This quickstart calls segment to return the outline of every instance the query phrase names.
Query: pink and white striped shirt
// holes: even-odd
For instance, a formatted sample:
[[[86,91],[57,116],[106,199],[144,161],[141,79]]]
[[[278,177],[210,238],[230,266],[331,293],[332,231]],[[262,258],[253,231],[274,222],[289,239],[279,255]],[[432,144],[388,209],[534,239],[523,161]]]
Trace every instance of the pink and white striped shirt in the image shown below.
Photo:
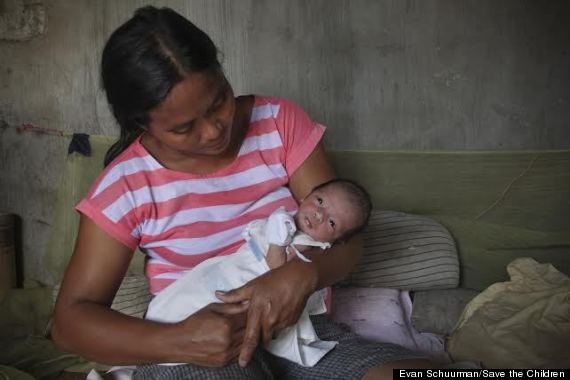
[[[207,175],[196,175],[171,170],[164,167],[153,158],[137,139],[102,172],[85,198],[75,208],[87,216],[110,235],[132,249],[138,247],[148,255],[145,272],[150,281],[150,291],[155,294],[179,278],[188,270],[202,261],[215,256],[232,254],[244,243],[242,232],[248,223],[257,219],[265,219],[277,208],[283,206],[288,211],[296,211],[297,205],[287,185],[290,177],[312,152],[322,137],[325,127],[312,121],[304,111],[296,105],[283,99],[256,96],[247,134],[236,159],[226,167]]]

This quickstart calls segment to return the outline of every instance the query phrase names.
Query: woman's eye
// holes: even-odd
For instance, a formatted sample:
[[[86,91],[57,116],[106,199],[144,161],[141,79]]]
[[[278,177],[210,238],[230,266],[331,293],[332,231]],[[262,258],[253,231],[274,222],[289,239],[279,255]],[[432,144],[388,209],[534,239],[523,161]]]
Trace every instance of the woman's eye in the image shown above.
[[[170,131],[173,133],[176,134],[185,134],[189,132],[193,127],[193,124],[188,124],[190,125],[186,125],[178,127]]]
[[[213,108],[213,109],[217,109],[223,105],[225,101],[227,96],[227,92],[224,92],[222,96],[214,103]]]
[[[207,116],[211,115],[211,114],[219,109],[225,103],[227,96],[228,91],[224,91],[223,95],[220,96],[210,107],[207,112]]]

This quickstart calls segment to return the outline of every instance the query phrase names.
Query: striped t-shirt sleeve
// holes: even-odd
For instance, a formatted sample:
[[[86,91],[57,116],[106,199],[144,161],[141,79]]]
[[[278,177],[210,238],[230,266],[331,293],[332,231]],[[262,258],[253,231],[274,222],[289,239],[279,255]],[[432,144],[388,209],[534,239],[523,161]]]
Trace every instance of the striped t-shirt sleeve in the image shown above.
[[[279,108],[276,119],[277,128],[280,134],[285,152],[285,169],[290,178],[294,173],[315,149],[322,137],[325,131],[325,127],[320,124],[313,121],[303,109],[291,101],[280,99]]]
[[[143,202],[142,197],[146,194],[145,187],[148,186],[146,173],[161,169],[150,156],[141,157],[136,154],[131,146],[126,150],[102,172],[85,198],[76,206],[76,210],[93,220],[97,225],[114,238],[133,250],[137,248],[140,242],[140,234],[138,228],[138,208]]]
[[[139,239],[132,235],[126,226],[126,224],[131,218],[124,218],[119,221],[114,221],[104,214],[104,211],[97,207],[97,205],[92,202],[87,198],[85,198],[76,206],[76,210],[87,216],[97,224],[101,228],[115,239],[119,241],[134,251],[139,246]],[[135,222],[130,224],[135,225]]]

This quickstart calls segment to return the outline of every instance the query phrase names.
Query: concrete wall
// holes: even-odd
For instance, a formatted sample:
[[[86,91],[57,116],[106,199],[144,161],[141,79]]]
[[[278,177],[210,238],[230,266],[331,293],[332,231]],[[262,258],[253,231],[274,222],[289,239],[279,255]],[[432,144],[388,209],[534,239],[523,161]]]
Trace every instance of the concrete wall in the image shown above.
[[[310,1],[248,0],[152,1],[152,4],[172,6],[208,32],[224,54],[224,67],[237,93],[257,93],[286,97],[298,102],[317,120],[330,127],[325,143],[332,148],[359,149],[570,149],[570,1],[495,0],[392,0],[314,0]],[[150,3],[137,0],[45,0],[45,33],[27,42],[0,41],[0,211],[17,213],[23,218],[25,274],[29,278],[42,278],[41,260],[49,233],[53,206],[67,143],[66,138],[17,132],[16,127],[26,123],[71,133],[116,134],[116,129],[99,88],[98,63],[101,50],[107,36],[138,7]]]

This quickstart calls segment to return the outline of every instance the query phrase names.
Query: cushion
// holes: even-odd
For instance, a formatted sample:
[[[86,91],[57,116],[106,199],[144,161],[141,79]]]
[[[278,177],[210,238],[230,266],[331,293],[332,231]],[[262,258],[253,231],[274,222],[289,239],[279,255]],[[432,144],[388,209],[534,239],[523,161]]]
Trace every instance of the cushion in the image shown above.
[[[421,332],[428,332],[443,335],[449,335],[455,326],[464,308],[470,300],[474,298],[479,292],[475,290],[460,288],[454,289],[438,289],[423,291],[418,291],[413,294],[413,303],[412,322],[415,328]]]
[[[61,371],[70,366],[86,362],[87,361],[59,350],[51,340],[46,338],[46,326],[52,312],[51,287],[45,287],[28,282],[26,288],[10,289],[0,303],[0,364],[0,379],[28,379],[23,373],[29,374],[33,379],[56,379]]]
[[[459,264],[454,240],[448,231],[440,224],[431,218],[392,211],[373,211],[369,224],[363,234],[364,239],[363,256],[345,282],[351,285],[362,287],[372,287],[395,288],[411,290],[442,289],[458,287],[459,281]]]
[[[17,368],[4,365],[0,365],[0,378],[5,379],[29,380],[33,380],[36,378],[31,375],[25,372],[18,370]]]
[[[435,359],[446,361],[447,357],[444,351],[443,339],[433,334],[418,332],[411,324],[412,304],[408,291],[395,289],[347,287],[332,289],[332,303],[331,320],[349,325],[353,331],[368,340],[393,343],[430,356]]]
[[[130,276],[126,276],[121,284],[113,301],[111,308],[124,314],[139,318],[143,318],[144,314],[147,309],[152,297],[148,289],[148,281],[144,275],[132,275]],[[53,299],[54,303],[59,291],[59,285],[56,285],[53,289]]]

